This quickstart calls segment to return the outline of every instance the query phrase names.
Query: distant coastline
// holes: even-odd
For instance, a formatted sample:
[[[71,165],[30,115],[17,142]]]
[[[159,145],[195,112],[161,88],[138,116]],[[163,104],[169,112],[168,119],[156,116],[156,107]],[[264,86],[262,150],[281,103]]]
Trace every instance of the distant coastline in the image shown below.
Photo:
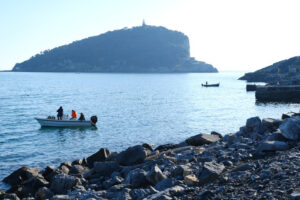
[[[261,69],[254,72],[244,73],[246,74],[238,79],[241,80],[245,80],[248,82],[263,82],[267,83],[271,85],[300,85],[300,78],[299,74],[300,70],[300,56],[296,56],[288,59],[277,62],[271,65]]]

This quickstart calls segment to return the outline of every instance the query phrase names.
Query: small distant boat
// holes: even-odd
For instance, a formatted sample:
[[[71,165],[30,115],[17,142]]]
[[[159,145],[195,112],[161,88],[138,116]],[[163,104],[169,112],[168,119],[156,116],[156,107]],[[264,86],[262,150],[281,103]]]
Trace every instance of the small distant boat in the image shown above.
[[[219,87],[220,83],[216,83],[218,84],[202,84],[202,87]]]
[[[66,119],[60,120],[49,118],[35,118],[39,123],[42,127],[89,127],[96,126],[97,120],[97,116],[92,116],[90,120],[84,120],[70,119]]]

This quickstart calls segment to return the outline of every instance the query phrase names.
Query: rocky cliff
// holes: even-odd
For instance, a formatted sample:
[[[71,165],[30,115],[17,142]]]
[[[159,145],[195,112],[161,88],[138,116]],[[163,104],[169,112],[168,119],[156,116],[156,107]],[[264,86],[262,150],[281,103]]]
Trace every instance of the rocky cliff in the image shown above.
[[[18,63],[14,66],[13,71],[39,72],[217,72],[217,69],[210,65],[190,57],[190,50],[188,37],[182,33],[177,31],[172,31],[162,27],[144,25],[129,29],[125,28],[120,30],[112,31],[97,36],[91,37],[49,50],[43,52],[32,57],[28,60],[21,63]]]
[[[291,85],[300,84],[300,74],[299,76],[300,68],[300,56],[296,56],[298,57],[293,57],[289,59],[278,62],[273,64],[269,66],[251,73],[246,73],[242,78],[241,76],[240,80],[246,80],[249,82],[265,82],[271,84],[276,84],[279,82],[280,85]]]

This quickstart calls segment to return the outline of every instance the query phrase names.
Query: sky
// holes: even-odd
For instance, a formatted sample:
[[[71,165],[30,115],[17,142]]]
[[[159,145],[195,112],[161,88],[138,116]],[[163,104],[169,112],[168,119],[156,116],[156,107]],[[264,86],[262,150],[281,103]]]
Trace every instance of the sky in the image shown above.
[[[42,51],[70,43],[77,40],[114,30],[141,25],[144,18],[147,25],[163,26],[169,29],[180,31],[187,35],[190,40],[190,55],[198,60],[206,62],[221,70],[230,70],[253,71],[265,67],[281,60],[300,55],[300,11],[300,1],[296,0],[164,0],[33,0],[0,0],[0,70],[11,70],[16,63],[22,62]]]

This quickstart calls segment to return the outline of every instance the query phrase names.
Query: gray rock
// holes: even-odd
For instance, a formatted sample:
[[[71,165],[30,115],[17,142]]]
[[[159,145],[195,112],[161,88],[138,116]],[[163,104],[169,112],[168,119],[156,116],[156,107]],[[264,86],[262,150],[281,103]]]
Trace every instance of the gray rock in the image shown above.
[[[78,160],[74,160],[71,164],[73,165],[71,166],[76,165],[82,165],[83,164],[83,160],[81,159],[76,159]]]
[[[199,175],[199,183],[201,184],[213,181],[218,178],[218,176],[222,173],[225,168],[223,164],[219,164],[214,162],[205,162],[202,168],[202,170]]]
[[[217,141],[220,140],[219,136],[208,134],[199,134],[194,136],[193,136],[189,138],[186,140],[185,141],[188,145],[199,146],[206,144],[209,144]]]
[[[118,171],[122,168],[118,165],[119,164],[113,161],[108,161],[110,162],[95,162],[94,164],[94,168],[93,168],[96,173],[100,176],[110,176],[113,172]]]
[[[229,143],[227,144],[230,145],[234,144],[237,138],[237,135],[235,134],[229,134],[225,135],[222,139],[222,141]]]
[[[126,178],[125,183],[125,184],[129,184],[134,188],[143,187],[148,185],[148,182],[146,178],[146,171],[145,171],[141,169],[137,168],[129,172]]]
[[[54,175],[55,169],[55,167],[53,166],[47,166],[44,170],[42,174],[45,178],[45,179],[49,181],[53,178],[52,177],[56,175],[55,173]]]
[[[146,178],[148,181],[154,185],[156,185],[156,184],[164,179],[168,178],[165,176],[157,165],[154,165],[151,170],[147,173]]]
[[[64,166],[70,169],[72,167],[72,163],[68,161],[62,163],[61,164],[59,167],[60,169],[63,165]]]
[[[291,193],[291,199],[296,200],[300,200],[300,190],[298,187],[296,190]]]
[[[244,171],[246,171],[254,168],[254,165],[252,164],[245,164],[243,165],[242,165],[234,169],[233,172]]]
[[[70,170],[69,173],[70,174],[75,175],[87,173],[89,170],[87,167],[84,167],[80,165],[73,165]]]
[[[179,146],[176,144],[164,144],[166,145],[161,145],[156,148],[155,150],[161,151],[159,152],[165,151],[176,148]]]
[[[40,188],[37,192],[36,191],[35,198],[39,200],[50,199],[53,195],[52,191],[46,187],[44,187]]]
[[[22,182],[31,178],[38,175],[38,174],[41,170],[33,168],[21,167],[5,178],[3,179],[3,183],[4,182],[12,186],[21,184]]]
[[[122,177],[118,176],[114,176],[114,177],[103,182],[103,187],[106,189],[110,188],[111,186],[119,184],[123,182],[124,180]]]
[[[272,130],[278,128],[280,124],[281,122],[282,124],[282,120],[270,118],[264,118],[262,121],[262,126],[266,127],[267,128]]]
[[[145,159],[147,155],[147,152],[142,145],[135,145],[137,146],[130,147],[124,151],[120,152],[117,156],[116,159],[119,164],[122,165],[128,166],[137,164],[142,163]]]
[[[298,117],[292,117],[294,118],[289,118],[284,120],[282,124],[281,123],[280,127],[279,127],[284,137],[290,140],[299,140],[300,138],[300,118]]]
[[[150,154],[153,150],[152,146],[146,143],[145,143],[141,145],[145,148],[143,149],[145,149],[149,151]]]
[[[284,151],[289,149],[289,145],[285,142],[277,141],[264,141],[260,143],[257,149],[257,151]]]
[[[281,120],[282,118],[282,120],[286,119],[291,118],[291,115],[286,114],[282,114]]]
[[[7,193],[3,195],[3,200],[20,200],[20,198],[14,193]]]
[[[99,151],[92,155],[87,158],[87,163],[90,168],[92,168],[94,166],[94,162],[102,162],[106,160],[106,158],[108,158],[111,153],[108,149],[103,148],[102,147]]]
[[[123,189],[129,187],[129,185],[125,184],[116,184],[118,185],[111,186],[109,189],[110,191],[115,192],[121,191]]]
[[[270,133],[272,134],[268,136],[266,140],[269,141],[284,141],[284,142],[288,140],[284,137],[279,129],[275,130],[277,131]]]
[[[173,199],[169,196],[172,196],[172,194],[184,191],[184,187],[180,186],[175,186],[170,188],[169,188],[165,190],[159,192],[148,196],[148,197],[145,198],[148,200],[152,200],[169,199]]]
[[[254,117],[247,119],[246,126],[247,128],[251,128],[252,129],[257,128],[261,126],[261,119],[258,117]]]
[[[158,191],[152,187],[150,186],[149,188],[145,189],[134,189],[130,191],[130,196],[134,199],[143,199],[150,195],[157,193],[158,193]]]
[[[215,131],[212,131],[211,134],[212,135],[218,136],[219,138],[223,138],[223,135]]]
[[[191,173],[191,170],[188,166],[184,165],[177,165],[171,172],[171,176],[174,177],[187,175]]]
[[[65,165],[61,165],[56,171],[56,174],[64,173],[65,174],[69,174],[70,167],[69,169],[69,167]]]
[[[50,189],[55,193],[58,194],[66,194],[68,190],[69,190],[74,187],[74,186],[80,182],[79,179],[76,178],[72,176],[64,174],[59,174],[54,177],[51,183]]]
[[[164,179],[156,184],[155,187],[155,189],[160,191],[164,190],[168,188],[170,188],[174,186],[175,186],[176,182],[176,179],[172,178],[168,178]]]
[[[67,195],[57,195],[53,196],[50,200],[70,200],[71,198]]]

